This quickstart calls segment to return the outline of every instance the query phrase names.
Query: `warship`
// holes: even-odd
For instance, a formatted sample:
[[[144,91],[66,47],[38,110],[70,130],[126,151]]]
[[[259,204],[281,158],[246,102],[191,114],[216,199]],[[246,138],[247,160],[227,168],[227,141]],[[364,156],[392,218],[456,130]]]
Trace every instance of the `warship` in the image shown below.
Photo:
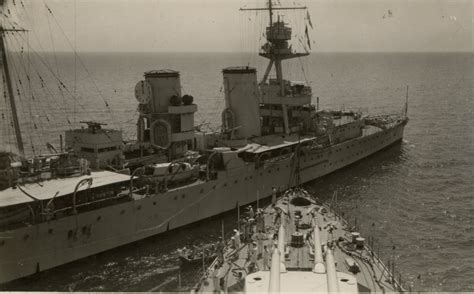
[[[193,118],[198,109],[191,95],[182,93],[179,71],[166,69],[148,71],[135,87],[138,111],[136,140],[124,141],[122,133],[96,121],[83,121],[88,127],[66,130],[64,144],[61,136],[60,145],[49,154],[29,156],[25,154],[23,136],[29,135],[21,130],[16,105],[18,86],[13,86],[5,36],[9,34],[20,34],[25,30],[4,19],[0,28],[0,49],[2,53],[5,101],[9,104],[18,153],[0,153],[0,284],[27,276],[114,248],[187,225],[237,208],[270,196],[275,182],[281,191],[318,178],[349,165],[402,140],[404,128],[409,119],[404,115],[372,116],[358,112],[320,110],[312,102],[312,88],[306,83],[284,79],[282,61],[306,56],[310,52],[295,52],[290,45],[292,30],[290,26],[274,14],[280,10],[303,9],[307,7],[281,7],[269,1],[266,7],[255,9],[268,11],[270,20],[266,29],[266,43],[261,47],[260,56],[269,60],[268,66],[259,82],[255,67],[237,66],[222,69],[225,107],[222,113],[222,128],[220,132],[203,132],[196,129]],[[300,163],[295,165],[294,155],[299,155]],[[67,86],[57,77],[61,87]],[[274,69],[276,77],[269,76]],[[299,179],[294,178],[296,168]]]
[[[400,282],[395,276],[393,266],[386,266],[368,244],[367,240],[331,208],[300,187],[287,190],[280,199],[275,196],[270,204],[263,208],[257,208],[257,213],[253,214],[253,208],[249,208],[249,215],[242,222],[243,226],[235,230],[234,235],[228,243],[218,251],[219,256],[213,262],[197,285],[192,289],[192,293],[229,293],[233,292],[244,293],[369,293],[400,293],[405,291]],[[395,265],[393,259],[390,265]]]

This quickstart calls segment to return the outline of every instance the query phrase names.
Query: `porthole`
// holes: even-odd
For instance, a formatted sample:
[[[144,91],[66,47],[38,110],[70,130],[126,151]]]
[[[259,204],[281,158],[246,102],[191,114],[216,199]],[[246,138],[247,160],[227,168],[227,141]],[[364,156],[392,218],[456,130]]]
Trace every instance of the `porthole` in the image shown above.
[[[156,201],[155,202],[154,200],[153,205],[156,205]]]
[[[178,196],[174,196],[174,198],[172,199],[177,200],[178,198]]]
[[[238,180],[236,180],[235,179],[234,184],[237,184],[238,182]]]
[[[186,197],[184,193],[181,198],[184,199]]]
[[[49,234],[53,234],[53,230],[51,227],[48,231]]]
[[[101,216],[98,216],[97,219],[97,221],[100,221],[101,220]]]
[[[142,206],[140,204],[137,208],[137,210],[141,210]]]
[[[125,210],[121,210],[120,213],[122,216],[125,212]]]
[[[227,187],[227,183],[224,183],[223,186],[226,187]]]

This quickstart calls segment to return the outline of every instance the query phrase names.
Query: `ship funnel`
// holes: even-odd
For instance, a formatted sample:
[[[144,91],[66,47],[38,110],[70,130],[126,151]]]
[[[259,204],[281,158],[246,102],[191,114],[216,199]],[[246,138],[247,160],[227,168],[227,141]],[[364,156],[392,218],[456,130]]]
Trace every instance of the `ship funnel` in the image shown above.
[[[272,258],[270,273],[269,288],[269,293],[276,293],[280,292],[280,270],[281,272],[280,265],[280,256],[282,255],[278,248],[273,249]]]
[[[313,272],[316,273],[321,274],[325,273],[325,266],[324,266],[322,253],[320,237],[319,231],[319,227],[316,225],[314,228],[314,256],[314,265]]]
[[[181,93],[180,76],[178,71],[170,70],[153,70],[145,73],[145,80],[151,87],[151,105],[153,113],[164,113],[168,112],[168,107],[171,103],[172,97],[176,97],[176,99],[181,99]]]
[[[328,292],[333,293],[337,293],[339,292],[339,288],[337,274],[335,264],[335,262],[332,250],[329,247],[326,252],[326,260],[327,274],[327,278]]]
[[[280,268],[280,272],[286,272],[285,259],[285,230],[283,226],[284,225],[280,225],[278,233],[278,249],[280,253],[280,261],[281,265]]]
[[[222,115],[224,130],[232,133],[239,138],[247,138],[261,135],[261,128],[259,108],[259,96],[258,91],[256,69],[251,67],[231,67],[223,69],[223,73],[225,94],[225,108]]]
[[[149,71],[145,73],[145,80],[138,82],[135,88],[135,96],[139,103],[138,109],[140,114],[137,124],[137,140],[139,144],[146,143],[150,143],[155,148],[167,151],[168,160],[178,158],[185,154],[188,150],[194,148],[194,114],[197,110],[197,105],[193,104],[193,97],[189,95],[181,96],[181,92],[180,75],[178,71],[166,69]]]

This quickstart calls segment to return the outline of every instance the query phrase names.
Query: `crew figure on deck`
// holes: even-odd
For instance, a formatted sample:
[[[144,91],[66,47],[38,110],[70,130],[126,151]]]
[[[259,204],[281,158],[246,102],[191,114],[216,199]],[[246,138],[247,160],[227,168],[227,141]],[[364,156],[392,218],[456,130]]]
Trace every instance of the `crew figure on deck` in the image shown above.
[[[258,209],[257,212],[255,221],[256,225],[256,231],[258,232],[263,231],[264,233],[265,229],[265,222],[264,218],[263,211],[262,209]]]
[[[263,252],[263,270],[269,270],[270,268],[270,252],[266,245],[264,245]]]
[[[217,255],[220,261],[223,262],[224,260],[224,251],[225,245],[223,239],[222,241],[222,237],[219,237],[219,241],[216,249]]]
[[[272,198],[271,202],[273,206],[274,205],[276,204],[277,196],[277,189],[274,187],[272,187]]]
[[[241,241],[240,232],[236,229],[234,229],[234,237],[233,235],[235,247],[237,249],[239,249],[241,245]]]
[[[254,218],[255,216],[254,211],[251,205],[249,205],[248,208],[248,212],[249,218]]]

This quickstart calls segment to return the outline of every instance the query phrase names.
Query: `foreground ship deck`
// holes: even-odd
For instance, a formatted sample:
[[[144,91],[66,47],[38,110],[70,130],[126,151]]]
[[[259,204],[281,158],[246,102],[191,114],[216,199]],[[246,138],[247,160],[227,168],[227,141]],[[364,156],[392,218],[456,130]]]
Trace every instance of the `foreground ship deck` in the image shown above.
[[[244,226],[237,230],[220,257],[216,258],[201,281],[194,290],[199,293],[210,293],[215,291],[248,293],[252,292],[269,293],[273,292],[324,293],[357,293],[362,292],[379,293],[403,291],[402,287],[389,270],[366,244],[360,234],[351,230],[343,219],[300,188],[286,192],[284,196],[257,213],[251,226],[244,221]]]

